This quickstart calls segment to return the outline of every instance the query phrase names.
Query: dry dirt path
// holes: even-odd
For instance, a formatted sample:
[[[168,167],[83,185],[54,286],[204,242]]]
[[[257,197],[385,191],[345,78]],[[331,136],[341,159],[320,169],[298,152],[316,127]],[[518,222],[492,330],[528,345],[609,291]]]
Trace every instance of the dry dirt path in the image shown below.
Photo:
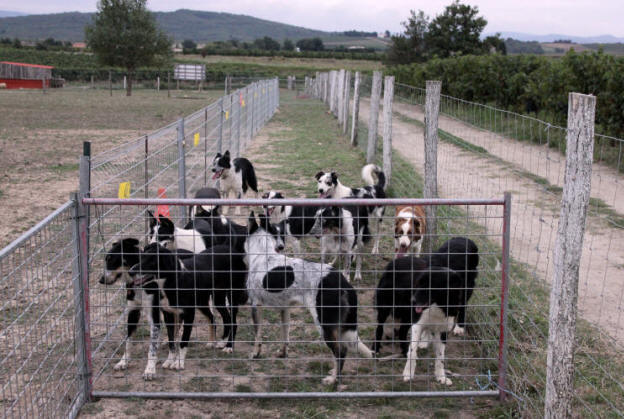
[[[539,155],[539,150],[531,150],[526,144],[508,139],[504,145],[498,145],[489,153],[500,153],[514,161],[502,162],[498,159],[473,153],[445,142],[438,143],[438,189],[441,197],[456,198],[500,198],[506,190],[512,192],[511,241],[511,253],[514,259],[524,264],[530,273],[549,282],[552,275],[552,251],[555,241],[560,203],[558,198],[513,168],[517,164],[521,169],[531,171],[530,155]],[[624,334],[621,330],[624,308],[622,304],[624,289],[624,230],[609,228],[603,220],[591,216],[588,220],[580,271],[581,275],[579,286],[579,308],[583,317],[597,325],[620,344],[624,346]],[[423,128],[401,120],[396,114],[393,118],[393,147],[414,165],[422,175],[424,165]],[[470,142],[483,136],[483,131],[449,118],[440,118],[439,128]],[[422,120],[422,112],[415,106],[397,104],[395,110],[412,118]],[[485,226],[491,233],[501,235],[502,227],[500,220],[489,219]],[[369,101],[362,101],[360,115],[362,121],[368,121],[369,111]],[[549,169],[549,172],[540,172],[540,176],[548,175],[553,178],[559,169]],[[487,149],[488,142],[474,142]]]

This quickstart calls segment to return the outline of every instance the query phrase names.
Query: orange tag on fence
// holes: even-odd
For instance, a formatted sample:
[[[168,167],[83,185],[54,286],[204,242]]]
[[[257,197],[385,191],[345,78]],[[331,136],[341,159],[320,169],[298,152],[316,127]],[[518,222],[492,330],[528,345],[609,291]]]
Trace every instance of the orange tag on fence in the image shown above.
[[[241,106],[244,106],[244,102],[243,95],[241,92],[239,95],[239,102]]]
[[[163,217],[170,218],[170,213],[169,206],[167,205],[157,205],[155,217],[158,218],[162,216]],[[165,188],[158,188],[158,190],[157,197],[163,199],[167,198]]]

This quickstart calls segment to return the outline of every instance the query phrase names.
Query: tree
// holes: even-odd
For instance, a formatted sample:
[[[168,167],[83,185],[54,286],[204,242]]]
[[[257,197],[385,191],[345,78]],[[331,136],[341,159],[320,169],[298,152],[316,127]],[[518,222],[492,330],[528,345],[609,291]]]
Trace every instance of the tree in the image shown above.
[[[192,40],[188,39],[186,39],[182,42],[182,46],[183,50],[193,51],[197,48],[197,44]]]
[[[162,30],[157,27],[154,17],[146,8],[146,0],[100,0],[98,4],[98,10],[94,16],[92,24],[86,26],[85,30],[87,45],[94,53],[99,63],[106,66],[121,67],[127,70],[128,79],[126,95],[131,96],[133,75],[138,67],[164,65],[171,57],[171,46],[172,42]]]
[[[459,3],[459,0],[455,0],[452,4],[446,7],[444,12],[430,22],[425,39],[430,55],[444,58],[456,55],[479,54],[483,53],[483,45],[480,39],[481,34],[487,24],[487,20],[479,15],[478,7]]]
[[[308,38],[302,39],[297,42],[296,46],[300,48],[301,51],[324,51],[324,45],[322,41],[318,36],[314,38]]]
[[[500,32],[495,35],[486,37],[483,41],[483,45],[485,54],[489,54],[491,52],[501,53],[503,55],[507,55],[507,48],[504,40],[500,36]]]
[[[392,44],[389,49],[386,56],[386,61],[390,64],[405,64],[413,62],[420,62],[425,61],[427,54],[425,38],[427,34],[429,25],[429,17],[425,15],[423,11],[416,12],[412,10],[410,12],[411,16],[409,17],[407,22],[402,22],[402,26],[406,29],[403,34],[392,36]]]
[[[271,51],[279,51],[280,47],[280,46],[279,42],[268,36],[266,36],[262,38],[257,38],[254,42],[254,47],[257,49]]]
[[[13,43],[13,47],[18,49],[22,47],[21,41],[17,38],[14,38]]]
[[[283,50],[288,51],[293,51],[295,48],[294,42],[289,39],[285,39],[283,43]]]

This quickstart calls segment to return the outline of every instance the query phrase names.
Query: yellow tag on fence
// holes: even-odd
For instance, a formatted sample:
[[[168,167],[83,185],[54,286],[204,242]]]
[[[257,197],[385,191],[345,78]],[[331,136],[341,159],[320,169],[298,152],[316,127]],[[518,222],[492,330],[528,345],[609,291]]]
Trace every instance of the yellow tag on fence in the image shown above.
[[[229,118],[229,111],[226,111],[225,114],[225,119],[228,120]]]
[[[245,102],[244,98],[241,102],[241,106],[244,107],[245,107]]]
[[[199,133],[195,133],[194,136],[194,146],[198,146],[200,141],[200,135]]]
[[[130,197],[131,186],[131,182],[123,182],[119,184],[118,194],[118,198],[121,199],[126,199]]]
[[[266,90],[264,89],[263,88],[262,93],[265,94]]]

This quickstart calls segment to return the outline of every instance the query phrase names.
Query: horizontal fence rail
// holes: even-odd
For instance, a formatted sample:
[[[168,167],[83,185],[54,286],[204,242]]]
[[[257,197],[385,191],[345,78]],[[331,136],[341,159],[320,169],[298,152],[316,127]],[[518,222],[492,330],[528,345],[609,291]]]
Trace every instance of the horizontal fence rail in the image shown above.
[[[81,202],[90,209],[93,227],[91,241],[109,244],[105,252],[92,259],[90,267],[90,302],[94,397],[208,398],[301,398],[334,397],[463,397],[504,395],[505,347],[506,238],[509,202],[505,199],[478,200],[364,199],[335,200],[331,199],[245,199],[233,200],[84,198]],[[414,379],[403,379],[406,360],[401,354],[400,339],[392,336],[400,321],[388,317],[380,353],[375,360],[370,358],[377,326],[376,310],[380,307],[407,308],[392,297],[384,302],[374,300],[377,285],[382,275],[428,275],[428,270],[387,268],[395,256],[395,204],[408,206],[437,205],[440,229],[432,240],[439,246],[454,237],[470,238],[478,247],[477,281],[470,301],[446,302],[451,306],[466,307],[465,334],[448,334],[445,367],[451,371],[445,384],[436,382],[432,337],[423,338],[431,348],[419,350]],[[219,207],[224,212],[196,222],[197,229],[203,221],[214,226],[234,223],[240,227],[223,232],[199,233],[205,245],[194,243],[187,250],[192,252],[211,247],[191,262],[186,261],[182,241],[167,245],[185,266],[174,264],[159,274],[186,272],[197,279],[193,286],[179,284],[165,292],[193,297],[176,305],[198,313],[189,321],[193,327],[187,336],[189,344],[172,355],[164,342],[156,345],[157,364],[154,372],[146,372],[151,358],[150,347],[155,338],[150,331],[150,312],[143,294],[142,309],[133,301],[142,289],[125,272],[114,282],[111,261],[115,256],[143,261],[150,249],[158,248],[144,224],[157,222],[145,210],[154,211],[157,206],[188,206]],[[280,204],[296,207],[359,208],[365,212],[374,205],[384,209],[378,234],[371,223],[370,230],[362,239],[368,243],[353,250],[353,258],[361,257],[361,278],[356,279],[359,261],[353,265],[345,259],[348,247],[332,252],[324,248],[327,232],[323,228],[298,240],[275,232],[280,220],[273,220],[270,227],[261,221],[262,207]],[[336,268],[345,278],[339,289],[354,290],[349,310],[357,310],[357,332],[366,350],[357,351],[350,334],[339,335],[332,339],[349,347],[343,372],[335,387],[331,379],[333,363],[331,335],[324,340],[317,327],[345,327],[341,318],[323,317],[322,310],[348,310],[341,302],[332,302],[331,292],[318,301],[320,277]],[[273,292],[267,301],[255,295],[263,290],[252,284],[254,278],[269,270],[263,262],[270,256],[301,267],[297,272],[294,295],[313,295],[311,306],[308,298],[280,299],[279,292]],[[202,258],[229,263],[244,256],[243,279],[236,282],[236,269],[227,270],[224,283],[207,288],[201,282],[202,275],[216,275],[216,269],[200,267]],[[249,234],[252,210],[260,227],[271,231],[268,241]],[[423,279],[427,291],[465,289],[465,285],[449,285],[445,280],[436,286]],[[185,209],[179,217],[174,210],[168,218],[176,227],[186,224],[189,211]],[[254,332],[256,321],[261,325],[262,344],[257,355],[250,356],[256,350]],[[121,249],[114,243],[129,238],[137,239],[135,250]],[[225,328],[236,325],[236,337],[229,347]],[[317,211],[306,220],[300,218],[289,221],[323,221],[324,216]],[[220,317],[239,302],[238,317]],[[162,341],[169,320],[165,315],[157,341]],[[375,234],[380,241],[378,253],[370,253]],[[348,234],[343,237],[330,236],[339,244],[350,239]],[[478,226],[483,223],[490,224],[496,232],[485,231]],[[276,253],[277,242],[281,236],[286,247]],[[320,263],[329,261],[337,256],[334,268]],[[395,286],[396,290],[410,295],[413,290]],[[137,326],[128,339],[128,323]],[[205,290],[212,294],[207,300],[200,294]],[[240,291],[248,294],[242,300],[236,298]],[[227,302],[219,297],[219,291],[227,294]],[[243,215],[236,215],[234,207],[242,208]],[[440,259],[458,256],[447,252]],[[176,340],[186,341],[175,330]],[[213,327],[208,310],[216,319]],[[463,262],[467,256],[465,251],[459,258]],[[241,240],[243,250],[234,243]],[[178,230],[179,241],[185,234]],[[263,314],[254,318],[256,309]]]

